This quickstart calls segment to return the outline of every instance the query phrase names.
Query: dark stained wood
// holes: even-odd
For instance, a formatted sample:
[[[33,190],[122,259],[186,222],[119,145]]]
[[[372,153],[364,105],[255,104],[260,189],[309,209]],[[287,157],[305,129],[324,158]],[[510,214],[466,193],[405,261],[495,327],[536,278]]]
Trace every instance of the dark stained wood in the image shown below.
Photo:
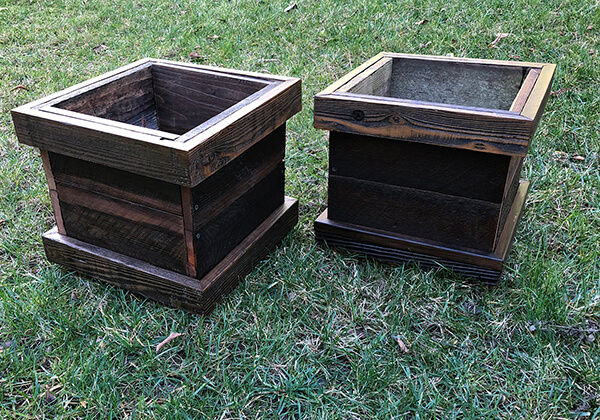
[[[143,111],[154,106],[153,78],[150,67],[143,67],[137,71],[100,86],[92,90],[82,92],[78,95],[54,105],[55,107],[102,118],[124,122],[139,114]]]
[[[329,176],[329,217],[335,220],[436,241],[453,246],[460,246],[490,252],[493,248],[500,208],[500,204],[437,193],[340,176]]]
[[[186,132],[224,111],[270,84],[264,81],[240,77],[233,77],[217,73],[197,70],[196,71],[157,64],[152,66],[152,71],[158,121],[158,125],[161,130],[181,134]]]
[[[191,199],[193,209],[193,224],[197,226],[214,217],[230,205],[253,186],[281,165],[285,154],[285,123],[264,138],[191,190]]]
[[[157,266],[181,273],[186,273],[187,255],[184,234],[183,217],[113,197],[64,185],[57,183],[57,190],[63,217],[65,231],[67,236],[142,260],[151,261]]]
[[[398,263],[407,262],[415,262],[424,267],[436,268],[444,267],[464,276],[477,279],[486,283],[496,283],[501,273],[503,261],[494,254],[479,253],[472,250],[444,246],[421,239],[363,227],[330,219],[327,216],[327,209],[315,222],[314,228],[317,241],[323,241],[332,247],[341,247],[351,251],[358,252],[383,261]]]
[[[499,241],[501,232],[502,232],[515,198],[518,189],[523,162],[523,158],[512,156],[507,173],[505,186],[502,201],[502,206],[498,223],[496,238],[496,243]]]
[[[314,106],[314,128],[389,138],[400,138],[409,141],[495,153],[524,156],[528,149],[531,138],[532,121],[513,112],[505,111],[495,111],[446,105],[442,106],[423,102],[369,96],[347,93],[334,93],[327,95],[316,95]]]
[[[270,214],[283,203],[284,195],[284,166],[282,162],[274,170],[259,181],[249,187],[246,192],[210,219],[200,219],[194,215],[193,225],[194,229],[194,245],[197,261],[197,276],[201,277],[209,271],[249,234]]]
[[[204,66],[184,65],[158,60],[145,60],[114,72],[11,111],[19,142],[60,154],[77,158],[84,156],[87,161],[188,187],[193,187],[217,171],[301,110],[301,83],[299,79],[212,68],[210,72]],[[189,99],[197,104],[206,100],[209,108],[215,104],[223,109],[203,124],[192,115],[193,124],[184,116],[180,119],[182,126],[172,130],[178,133],[187,130],[182,136],[159,130],[152,130],[155,126],[161,129],[161,104],[141,99],[138,107],[133,107],[134,94],[129,98],[126,93],[123,105],[114,104],[107,99],[119,93],[119,87],[133,85],[138,93],[149,89],[148,80],[153,83],[149,92],[161,91],[161,101],[166,100],[166,87],[173,88],[179,96],[185,94],[183,80],[191,79],[191,94],[202,93],[203,99]],[[172,119],[177,110],[194,113],[198,107],[180,99],[175,95],[169,99],[174,104],[167,106]],[[107,105],[98,112],[86,109],[88,105],[99,101]],[[200,86],[207,76],[216,84],[212,94],[207,87]],[[180,73],[170,85],[164,78]],[[126,115],[110,119],[116,111],[123,111]],[[59,107],[67,104],[78,112]],[[147,79],[155,70],[158,76]],[[140,82],[136,78],[139,74],[143,75]],[[98,93],[98,99],[89,99]],[[153,86],[157,78],[159,87]],[[152,117],[157,112],[157,121]]]
[[[510,161],[510,156],[477,152],[398,140],[336,132],[332,131],[329,138],[329,165],[331,175],[342,176],[435,192],[497,203],[502,202],[506,181],[506,174]]]
[[[507,261],[508,257],[522,213],[525,205],[526,199],[530,184],[528,181],[520,181],[512,206],[507,218],[495,249],[495,253],[505,262]]]
[[[68,186],[109,196],[126,201],[153,208],[182,216],[182,206],[179,186],[167,182],[154,179],[117,169],[71,157],[54,153],[48,153],[55,181],[63,185]]]
[[[64,235],[65,231],[61,208],[60,203],[56,189],[56,184],[54,180],[54,175],[51,166],[49,154],[46,150],[40,150],[40,154],[42,161],[44,171],[49,189],[49,193],[56,225],[57,225],[58,232]]]
[[[54,228],[43,235],[45,251],[49,260],[87,275],[92,276],[114,285],[122,287],[168,305],[191,312],[206,313],[213,309],[215,304],[222,294],[233,289],[242,277],[248,273],[256,262],[265,257],[268,253],[289,231],[297,222],[298,211],[297,200],[286,199],[285,203],[276,210],[201,280],[182,275],[130,257],[59,234]]]
[[[292,79],[287,82],[282,82],[277,88],[269,90],[260,98],[201,133],[197,134],[192,129],[187,135],[192,136],[184,143],[189,147],[190,175],[192,185],[196,185],[200,182],[214,173],[231,160],[237,157],[265,136],[283,124],[293,115],[300,111],[302,107],[301,94],[301,81],[297,79]]]
[[[197,277],[197,259],[194,244],[193,219],[193,209],[191,188],[185,187],[181,187],[181,198],[183,215],[184,231],[184,238],[185,240],[187,257],[186,274],[191,277]]]

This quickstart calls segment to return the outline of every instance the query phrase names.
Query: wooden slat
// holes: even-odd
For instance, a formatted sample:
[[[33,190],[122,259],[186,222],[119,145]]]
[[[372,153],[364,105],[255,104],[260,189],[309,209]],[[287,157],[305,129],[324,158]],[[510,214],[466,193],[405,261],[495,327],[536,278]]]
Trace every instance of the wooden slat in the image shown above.
[[[430,240],[445,244],[478,250],[485,252],[492,252],[500,209],[499,204],[447,195],[438,193],[337,176],[329,176],[328,205],[329,219]]]
[[[112,197],[181,216],[182,208],[179,186],[158,180],[74,158],[54,153],[49,153],[49,158],[56,181],[64,185]]]
[[[183,134],[262,89],[271,83],[267,82],[201,71],[195,71],[179,68],[174,68],[157,64],[152,67],[152,71],[158,121],[161,130],[178,134]]]
[[[145,296],[171,306],[192,312],[206,313],[213,309],[216,302],[221,296],[234,288],[243,276],[249,273],[255,263],[266,256],[271,249],[282,239],[297,222],[298,210],[297,201],[289,198],[200,281],[115,252],[62,235],[53,229],[42,235],[47,258],[66,267]]]
[[[393,60],[390,58],[382,58],[364,71],[353,78],[347,83],[338,89],[339,92],[347,92],[366,95],[385,96],[389,95],[391,81]]]
[[[515,155],[525,155],[530,141],[531,120],[507,111],[494,111],[437,105],[413,101],[405,101],[392,98],[374,97],[352,94],[332,94],[323,96],[316,95],[314,106],[314,126],[321,129],[412,141],[488,152]]]
[[[329,94],[339,89],[355,77],[379,61],[379,60],[384,59],[383,53],[380,53],[365,62],[355,69],[351,71],[333,83],[325,89],[321,91],[318,95],[324,95]]]
[[[511,248],[522,212],[524,208],[526,199],[530,184],[528,181],[520,181],[518,189],[506,222],[495,249],[495,253],[504,261],[506,261]]]
[[[294,79],[282,83],[268,92],[259,99],[246,106],[185,143],[189,148],[191,186],[196,185],[242,153],[266,135],[282,125],[293,115],[301,110],[301,83],[299,79]]]
[[[529,97],[538,78],[541,72],[541,69],[529,69],[518,94],[515,98],[509,110],[513,112],[521,113],[524,107],[526,102]]]
[[[42,161],[44,171],[49,189],[49,193],[51,201],[54,216],[57,227],[59,233],[65,234],[65,230],[62,215],[62,211],[60,205],[60,201],[56,189],[56,185],[48,152],[45,150],[40,150],[40,154]]]
[[[352,177],[365,180],[406,187],[498,203],[502,202],[510,156],[485,153],[398,140],[336,132],[332,131],[329,138],[329,156],[330,174],[339,176]]]
[[[285,153],[285,123],[254,145],[214,174],[199,184],[191,190],[192,198],[192,204],[194,208],[193,217],[197,226],[205,221],[213,218],[230,205],[253,186],[282,164]]]
[[[532,128],[532,136],[536,130],[544,110],[551,90],[552,82],[556,66],[553,63],[544,65],[531,93],[528,98],[522,110],[521,115],[533,121]]]
[[[191,277],[197,277],[197,259],[194,244],[193,219],[193,212],[192,193],[190,188],[186,187],[180,187],[183,219],[184,227],[184,238],[185,240],[187,257],[186,274]]]
[[[187,257],[184,235],[183,217],[92,192],[57,184],[57,189],[60,200],[66,235],[93,244],[136,258],[153,263],[158,266],[181,273],[185,273]]]
[[[514,201],[519,185],[520,175],[524,159],[521,157],[512,156],[510,162],[509,168],[508,168],[502,201],[502,206],[498,223],[496,237],[496,242],[500,240],[500,235],[503,230]]]
[[[315,231],[317,240],[325,240],[333,246],[339,246],[348,247],[353,245],[353,250],[376,257],[373,253],[369,252],[368,245],[379,247],[378,254],[392,256],[398,251],[401,252],[395,256],[399,262],[418,257],[419,262],[425,262],[429,261],[434,263],[442,261],[449,262],[453,265],[500,272],[504,263],[499,256],[491,253],[483,253],[457,247],[451,247],[425,240],[366,227],[338,221],[328,218],[328,210],[325,210],[315,222]],[[333,238],[333,244],[328,240]],[[403,252],[409,254],[404,256]],[[364,249],[360,248],[367,245]]]
[[[200,277],[204,275],[210,270],[260,224],[277,208],[284,202],[284,166],[282,162],[274,170],[257,183],[251,186],[238,198],[210,219],[201,219],[194,217],[193,225],[194,239],[194,247],[197,257],[197,276]]]
[[[455,57],[430,55],[408,54],[400,53],[384,52],[379,55],[386,57],[410,59],[417,59],[425,61],[435,61],[464,63],[479,64],[502,66],[514,67],[516,66],[536,68],[541,68],[547,64],[541,63],[501,60]]]
[[[94,89],[82,91],[75,96],[64,101],[55,104],[54,107],[102,118],[123,122],[128,120],[154,104],[153,77],[150,67],[143,67],[137,71],[125,75]]]

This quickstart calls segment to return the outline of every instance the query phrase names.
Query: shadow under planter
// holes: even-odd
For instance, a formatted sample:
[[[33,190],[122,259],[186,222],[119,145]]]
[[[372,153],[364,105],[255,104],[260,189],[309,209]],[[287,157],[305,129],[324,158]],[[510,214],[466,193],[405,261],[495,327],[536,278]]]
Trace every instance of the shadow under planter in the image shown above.
[[[42,236],[49,260],[173,306],[194,312],[209,312],[219,297],[233,288],[243,276],[279,242],[298,221],[297,200],[284,197],[285,122],[301,109],[301,83],[299,79],[252,73],[151,59],[145,59],[13,110],[12,115],[19,142],[40,148],[57,226]]]
[[[525,201],[529,183],[520,179],[521,168],[547,100],[555,67],[551,64],[528,63],[381,53],[315,96],[314,127],[330,131],[328,208],[315,222],[316,239],[334,246],[340,246],[388,261],[416,261],[425,266],[444,266],[459,274],[489,283],[497,282],[505,265]]]

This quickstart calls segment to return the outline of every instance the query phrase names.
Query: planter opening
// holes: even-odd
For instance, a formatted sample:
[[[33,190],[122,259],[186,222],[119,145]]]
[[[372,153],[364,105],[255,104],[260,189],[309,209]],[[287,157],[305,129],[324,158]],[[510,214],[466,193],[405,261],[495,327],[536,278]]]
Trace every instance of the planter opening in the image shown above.
[[[130,124],[180,135],[204,123],[213,124],[235,110],[246,104],[245,100],[262,89],[270,85],[270,83],[249,77],[237,76],[196,69],[188,70],[162,64],[153,64],[144,68],[137,69],[119,78],[91,89],[78,92],[68,99],[52,105],[55,107],[92,116]],[[230,111],[222,115],[224,111]]]

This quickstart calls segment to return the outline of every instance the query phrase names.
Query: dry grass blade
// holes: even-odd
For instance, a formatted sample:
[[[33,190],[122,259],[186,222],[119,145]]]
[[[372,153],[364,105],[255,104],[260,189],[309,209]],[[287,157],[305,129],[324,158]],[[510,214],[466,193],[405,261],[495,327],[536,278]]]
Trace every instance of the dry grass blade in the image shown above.
[[[171,334],[156,346],[156,351],[157,353],[167,344],[173,340],[185,334],[181,333],[172,332]]]

